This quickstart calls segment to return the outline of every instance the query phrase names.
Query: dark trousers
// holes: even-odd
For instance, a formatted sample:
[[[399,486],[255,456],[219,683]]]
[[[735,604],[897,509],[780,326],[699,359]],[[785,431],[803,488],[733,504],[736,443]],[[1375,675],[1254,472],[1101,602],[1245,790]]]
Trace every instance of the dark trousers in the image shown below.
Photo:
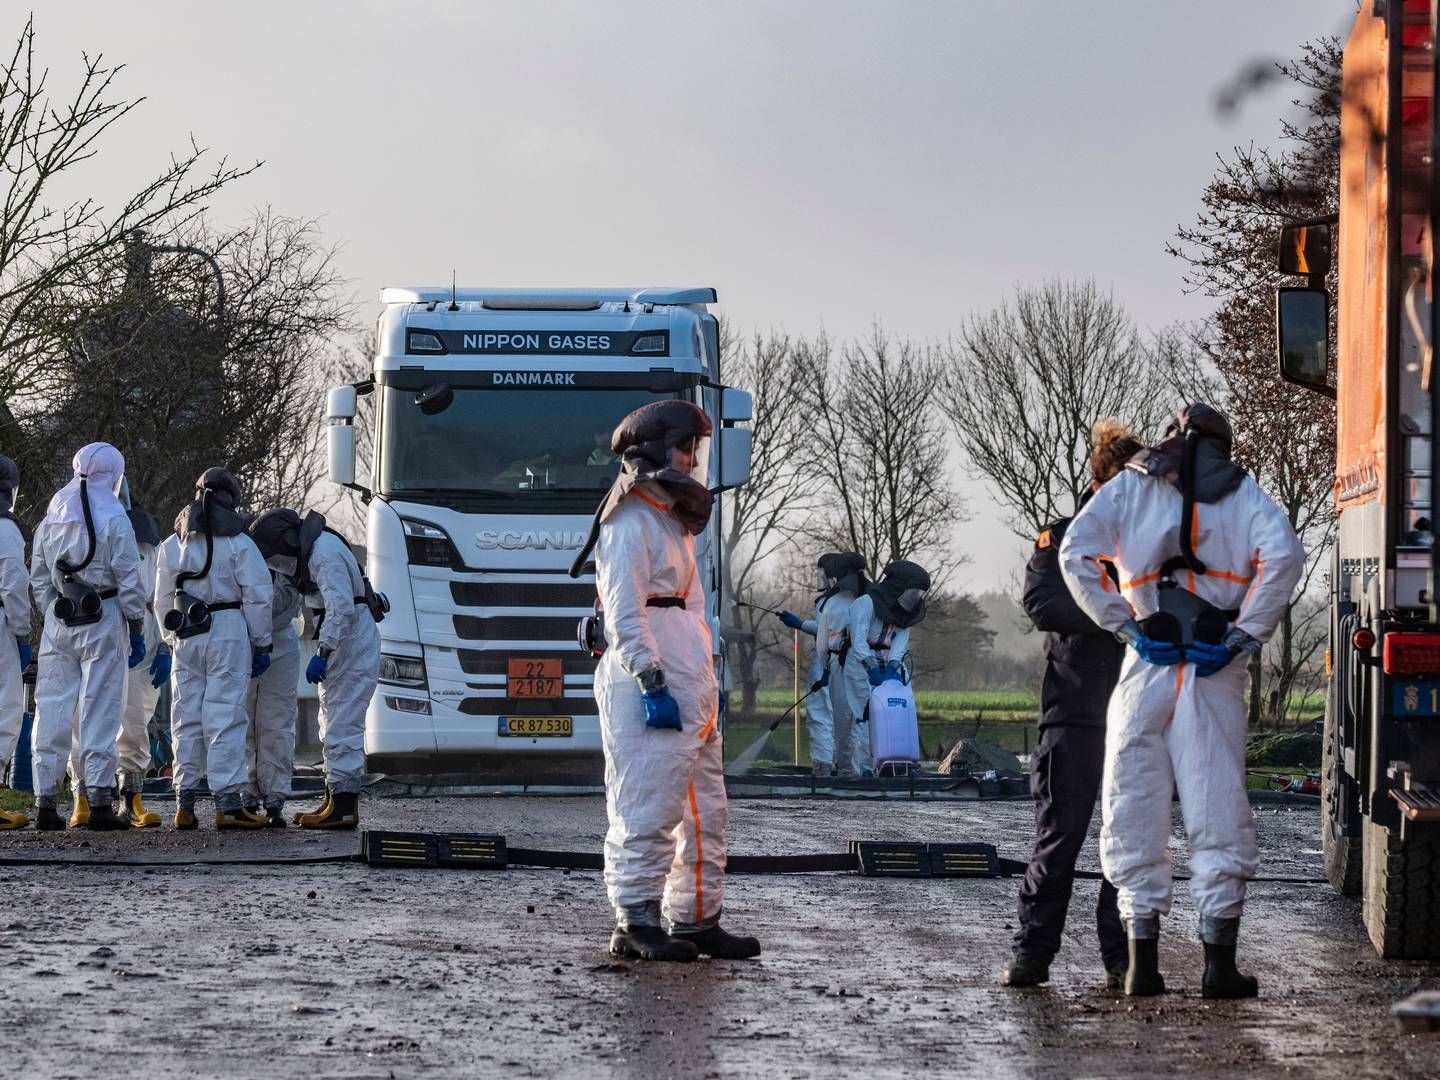
[[[1076,862],[1085,840],[1103,778],[1104,728],[1074,725],[1045,726],[1031,764],[1031,786],[1035,801],[1036,835],[1034,850],[1019,891],[1018,912],[1019,926],[1013,948],[1049,962],[1059,950],[1073,886]],[[1126,934],[1118,912],[1116,891],[1109,881],[1102,881],[1097,908],[1097,929],[1105,968],[1125,967],[1128,957]]]

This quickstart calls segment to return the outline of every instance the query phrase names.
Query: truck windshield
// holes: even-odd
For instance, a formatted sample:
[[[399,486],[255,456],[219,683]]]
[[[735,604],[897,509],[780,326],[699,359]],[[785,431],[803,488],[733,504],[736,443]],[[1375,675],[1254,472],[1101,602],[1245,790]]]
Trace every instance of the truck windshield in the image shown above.
[[[385,386],[379,460],[380,493],[395,498],[509,512],[590,512],[618,473],[620,462],[608,449],[611,431],[628,412],[660,396],[641,389],[530,390],[455,388],[449,405],[429,415],[415,402],[416,391]]]

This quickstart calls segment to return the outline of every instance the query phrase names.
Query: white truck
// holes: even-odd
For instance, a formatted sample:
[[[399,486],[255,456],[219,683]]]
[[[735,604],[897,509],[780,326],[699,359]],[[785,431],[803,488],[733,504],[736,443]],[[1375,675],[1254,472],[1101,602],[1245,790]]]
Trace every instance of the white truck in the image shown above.
[[[597,775],[602,747],[592,683],[595,661],[576,644],[576,624],[594,608],[593,563],[578,580],[567,572],[620,465],[609,449],[609,435],[622,416],[648,401],[674,397],[698,403],[712,417],[711,487],[724,491],[749,479],[751,396],[721,384],[717,320],[706,308],[717,299],[711,288],[551,289],[385,288],[372,377],[330,390],[327,411],[330,480],[358,490],[367,509],[368,577],[392,604],[381,626],[381,679],[367,718],[366,751],[370,771],[397,773],[476,773],[512,778],[572,770]],[[713,639],[719,649],[720,495],[699,549]],[[372,425],[371,476],[362,484],[356,476],[356,423]]]

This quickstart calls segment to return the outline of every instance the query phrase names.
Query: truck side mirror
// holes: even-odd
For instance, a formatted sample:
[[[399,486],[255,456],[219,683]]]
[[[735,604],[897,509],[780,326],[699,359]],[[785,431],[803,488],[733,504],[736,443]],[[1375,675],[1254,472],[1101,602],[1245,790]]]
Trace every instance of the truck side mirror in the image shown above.
[[[722,428],[719,444],[719,487],[723,490],[743,486],[750,479],[753,433],[750,428]]]
[[[343,422],[327,425],[328,474],[331,481],[346,486],[354,485],[355,479],[355,429],[352,424]]]
[[[730,387],[722,388],[720,408],[722,423],[749,422],[753,417],[753,395],[748,391]]]
[[[1287,274],[1323,278],[1329,271],[1332,257],[1333,225],[1329,219],[1316,219],[1284,225],[1280,231],[1278,262],[1280,272]]]
[[[1329,296],[1325,290],[1312,288],[1279,288],[1276,297],[1277,341],[1280,374],[1283,379],[1334,399],[1336,390],[1329,384]]]
[[[327,400],[327,418],[331,420],[353,420],[357,410],[357,391],[353,384],[331,388],[328,393]]]

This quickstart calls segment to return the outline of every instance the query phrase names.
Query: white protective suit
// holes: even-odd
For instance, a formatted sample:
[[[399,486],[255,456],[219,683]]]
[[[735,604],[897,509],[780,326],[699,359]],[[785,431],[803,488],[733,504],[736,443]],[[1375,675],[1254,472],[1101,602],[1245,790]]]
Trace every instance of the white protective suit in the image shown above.
[[[24,537],[17,522],[7,515],[0,519],[0,605],[3,609],[3,623],[0,627],[0,775],[4,775],[12,763],[23,723],[24,697],[20,659],[15,639],[28,639],[31,631],[31,602],[26,566]]]
[[[159,626],[153,610],[153,600],[156,577],[157,547],[137,542],[141,583],[147,599],[143,630],[147,650],[141,665],[125,671],[125,692],[121,726],[117,740],[118,780],[122,790],[141,792],[151,758],[148,724],[158,703],[159,689],[152,686],[148,667],[160,648],[168,648],[160,636]],[[80,777],[78,719],[77,714],[69,762],[69,774],[77,784]]]
[[[625,497],[601,526],[595,553],[597,587],[605,617],[608,646],[596,669],[595,682],[605,760],[608,826],[604,848],[607,895],[623,921],[635,922],[634,908],[662,900],[662,915],[673,924],[695,924],[717,918],[722,908],[727,810],[713,649],[697,567],[695,539],[666,508],[665,496],[649,484]],[[636,675],[657,668],[661,669],[679,709],[682,731],[649,728]],[[685,607],[650,607],[648,599],[683,596]]]
[[[272,573],[272,649],[270,666],[259,679],[252,680],[246,700],[249,721],[246,748],[250,777],[246,804],[278,809],[291,795],[298,707],[297,694],[300,665],[299,639],[293,621],[299,613],[301,597],[287,576]]]
[[[852,718],[842,673],[837,662],[848,630],[848,612],[854,600],[854,593],[842,589],[817,602],[817,619],[805,622],[803,629],[816,637],[811,669],[811,686],[828,672],[827,685],[807,698],[807,725],[812,763],[824,766],[839,764],[843,772],[851,758],[844,752],[837,754],[837,742],[849,747]]]
[[[1207,679],[1197,678],[1193,663],[1156,667],[1129,648],[1108,711],[1102,806],[1101,859],[1106,878],[1118,887],[1120,913],[1128,921],[1166,914],[1171,906],[1171,869],[1166,846],[1172,830],[1172,793],[1177,787],[1190,847],[1191,894],[1200,917],[1239,917],[1249,880],[1259,863],[1254,825],[1244,784],[1247,667],[1243,655]],[[1102,487],[1069,524],[1060,550],[1062,572],[1076,601],[1099,626],[1115,632],[1130,618],[1144,619],[1158,611],[1157,582],[1161,565],[1180,551],[1182,494],[1166,480],[1128,469]],[[1180,570],[1176,583],[1220,608],[1240,610],[1235,626],[1260,642],[1271,637],[1302,571],[1304,553],[1286,516],[1248,475],[1235,490],[1214,503],[1197,503],[1192,549],[1209,570],[1204,576]],[[1118,591],[1101,567],[1101,557],[1114,564],[1120,579]]]
[[[270,645],[272,588],[269,569],[249,535],[216,536],[212,564],[206,577],[186,580],[179,588],[192,599],[212,605],[240,602],[241,608],[212,611],[209,631],[180,639],[168,630],[164,634],[174,653],[172,680],[172,729],[176,750],[175,777],[177,791],[197,786],[181,756],[190,756],[184,744],[199,732],[203,738],[209,786],[219,810],[238,809],[249,778],[244,747],[248,724],[244,706],[252,664],[252,650]],[[160,545],[154,608],[161,618],[175,607],[178,573],[199,571],[204,565],[208,541],[204,533],[196,530],[183,539],[174,536]]]
[[[333,792],[356,793],[362,790],[364,774],[364,740],[366,713],[378,683],[380,639],[376,622],[364,602],[364,579],[357,561],[347,543],[328,531],[319,534],[308,556],[308,576],[317,589],[304,598],[308,607],[325,612],[318,639],[320,648],[331,650],[324,679],[319,685],[320,733],[324,749],[326,785]]]
[[[170,727],[172,755],[172,787],[177,793],[193,791],[199,788],[206,775],[206,763],[204,731],[197,715],[187,719],[176,714],[174,707],[176,677],[173,662],[170,683],[171,698]],[[180,547],[179,537],[172,533],[163,541],[157,552],[157,567],[162,560],[173,566],[178,564]],[[151,605],[158,613],[158,598]]]
[[[38,798],[53,799],[63,784],[71,750],[73,724],[79,732],[78,772],[87,790],[107,793],[116,785],[118,736],[121,726],[129,645],[128,621],[143,621],[146,599],[133,527],[114,493],[124,472],[123,456],[108,443],[89,444],[75,456],[76,478],[57,493],[33,539],[30,584],[45,621],[37,665],[36,714],[32,737],[34,786]],[[63,577],[58,560],[77,565],[85,559],[89,539],[79,497],[79,476],[85,475],[97,542],[91,562],[75,576],[102,595],[101,619],[88,625],[68,627],[53,613],[54,602],[62,595]]]
[[[873,599],[867,594],[856,598],[849,607],[847,614],[850,649],[841,677],[851,718],[849,741],[850,745],[849,774],[873,775],[874,767],[868,724],[866,720],[871,691],[868,675],[869,667],[903,660],[908,650],[910,631],[909,627],[897,628],[886,624],[876,616]],[[838,755],[844,754],[846,737],[837,734],[837,760],[843,771],[848,763]]]

